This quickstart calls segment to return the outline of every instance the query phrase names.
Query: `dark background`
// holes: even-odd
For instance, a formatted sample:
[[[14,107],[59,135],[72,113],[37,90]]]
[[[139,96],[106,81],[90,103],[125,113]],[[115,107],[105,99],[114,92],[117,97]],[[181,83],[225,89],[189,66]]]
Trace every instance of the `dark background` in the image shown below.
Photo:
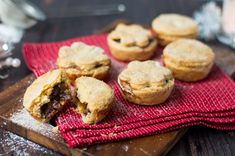
[[[203,0],[127,0],[69,0],[34,0],[33,2],[37,4],[45,11],[49,18],[45,22],[41,22],[26,31],[21,43],[17,44],[15,48],[13,57],[17,57],[22,60],[22,64],[20,68],[11,70],[10,77],[5,80],[0,80],[0,90],[4,90],[10,85],[23,78],[27,75],[31,73],[27,68],[23,61],[21,48],[24,42],[41,42],[65,40],[70,38],[93,34],[96,33],[108,25],[115,20],[120,19],[125,19],[131,22],[143,24],[150,27],[152,19],[161,13],[178,13],[191,16],[196,9],[199,9],[202,4],[209,1]],[[190,128],[186,134],[167,155],[178,155],[182,156],[187,155],[191,155],[195,156],[200,155],[222,155],[229,156],[235,155],[235,133],[232,131],[219,131],[199,126],[195,126]],[[28,153],[31,155],[54,155],[59,154],[42,147],[13,134],[0,129],[0,155],[6,153],[16,155]],[[126,12],[122,14],[99,16],[92,16],[80,17],[76,15],[72,17],[66,17],[71,11],[71,9],[78,9],[81,7],[87,6],[91,7],[95,5],[120,4],[119,3],[125,4],[127,8]],[[209,43],[227,48],[215,41],[215,42]],[[221,0],[216,2],[221,5]]]

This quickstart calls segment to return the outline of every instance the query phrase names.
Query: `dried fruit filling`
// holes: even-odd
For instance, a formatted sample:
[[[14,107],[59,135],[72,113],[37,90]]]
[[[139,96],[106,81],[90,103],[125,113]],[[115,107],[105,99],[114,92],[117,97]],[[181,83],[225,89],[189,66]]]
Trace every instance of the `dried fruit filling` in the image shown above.
[[[63,105],[61,102],[65,102],[71,99],[71,98],[70,94],[66,91],[67,89],[64,83],[61,83],[54,86],[51,96],[50,94],[50,102],[46,104],[44,104],[41,108],[41,115],[45,118],[50,118],[56,113],[60,110],[62,109]]]

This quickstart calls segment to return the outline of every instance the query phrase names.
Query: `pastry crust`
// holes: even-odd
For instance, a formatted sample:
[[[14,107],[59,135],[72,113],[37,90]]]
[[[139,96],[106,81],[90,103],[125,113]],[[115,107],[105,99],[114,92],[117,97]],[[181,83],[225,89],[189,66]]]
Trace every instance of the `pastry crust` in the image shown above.
[[[174,77],[177,79],[185,81],[196,81],[204,79],[208,74],[212,68],[215,56],[211,48],[199,41],[191,39],[182,39],[175,41],[166,46],[164,50],[163,51],[163,61],[166,67],[167,67],[172,70]]]
[[[49,121],[64,105],[67,101],[68,100],[70,100],[70,91],[68,82],[63,71],[58,69],[50,71],[39,77],[28,87],[24,95],[23,102],[24,107],[29,111],[32,116],[38,120],[45,122]],[[56,101],[52,101],[54,97],[52,97],[53,95],[58,97],[56,97]],[[56,92],[60,92],[59,93],[55,93],[54,87],[58,87]],[[51,107],[51,111],[50,113],[48,109],[47,111],[47,107]],[[60,96],[61,92],[64,97]]]
[[[172,42],[176,40],[186,38],[187,40],[187,38],[191,39],[195,39],[197,38],[197,34],[193,34],[185,36],[177,36],[163,35],[160,34],[156,36],[158,41],[160,45],[165,46]]]
[[[166,45],[178,39],[183,38],[196,38],[198,34],[198,26],[196,22],[191,18],[187,16],[176,14],[161,14],[161,15],[154,19],[152,23],[152,26],[153,30],[156,34],[158,40],[161,45]]]
[[[111,88],[105,83],[104,82],[91,77],[86,77],[82,76],[84,77],[77,78],[75,82],[75,85],[77,97],[77,110],[81,113],[83,122],[85,123],[92,124],[96,123],[102,120],[108,113],[111,107],[113,99],[114,99],[114,94]]]
[[[168,98],[174,86],[174,79],[170,70],[160,65],[157,61],[147,61],[142,62],[138,61],[133,61],[129,63],[126,69],[122,71],[118,77],[118,82],[124,96],[128,101],[138,104],[143,105],[154,105],[162,103]]]
[[[157,45],[157,41],[154,38],[152,34],[149,30],[145,29],[139,25],[133,24],[131,25],[119,24],[114,31],[113,31],[108,35],[107,40],[110,50],[112,54],[116,59],[124,61],[141,60],[146,60],[150,58],[154,53],[156,49]]]
[[[198,32],[198,27],[196,22],[191,18],[187,16],[176,14],[162,14],[153,20],[152,25],[153,28],[156,33],[165,35],[180,36],[186,36],[191,34],[195,34],[195,32]]]
[[[68,46],[64,46],[59,49],[57,64],[58,67],[65,70],[69,78],[73,81],[78,77],[83,76],[87,76],[94,77],[100,79],[104,79],[107,75],[109,71],[111,64],[111,62],[109,58],[104,54],[104,50],[98,47],[94,46],[90,46],[85,44],[81,42],[74,42],[70,47]]]

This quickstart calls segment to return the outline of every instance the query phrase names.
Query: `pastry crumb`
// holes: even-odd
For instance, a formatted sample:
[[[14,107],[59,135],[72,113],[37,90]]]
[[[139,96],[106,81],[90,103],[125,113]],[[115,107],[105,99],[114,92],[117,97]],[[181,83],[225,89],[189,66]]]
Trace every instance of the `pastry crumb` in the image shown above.
[[[57,133],[58,133],[59,129],[58,130],[58,126],[54,127],[53,126],[52,132]]]

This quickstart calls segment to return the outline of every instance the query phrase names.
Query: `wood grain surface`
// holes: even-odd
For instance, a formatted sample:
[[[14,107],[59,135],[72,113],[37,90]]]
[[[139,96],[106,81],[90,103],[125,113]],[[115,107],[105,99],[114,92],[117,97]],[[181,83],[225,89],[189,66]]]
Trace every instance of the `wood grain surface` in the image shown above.
[[[172,12],[179,13],[191,16],[195,10],[200,8],[203,3],[208,2],[207,0],[150,0],[146,1],[140,0],[108,0],[110,1],[102,0],[91,1],[87,0],[66,0],[62,1],[50,0],[31,0],[45,11],[49,18],[44,22],[40,22],[35,26],[27,30],[21,42],[15,45],[15,49],[13,51],[13,57],[17,57],[21,59],[22,63],[21,67],[10,71],[10,75],[8,79],[4,80],[0,80],[0,90],[7,90],[8,87],[31,73],[27,68],[23,60],[21,51],[23,42],[43,42],[58,41],[91,34],[99,31],[113,21],[117,19],[125,19],[132,22],[135,22],[150,26],[152,19],[161,13]],[[221,131],[199,126],[189,127],[187,132],[167,155],[172,156],[180,155],[181,156],[214,155],[218,156],[223,155],[229,156],[235,155],[235,132],[231,131]],[[28,140],[4,130],[0,127],[0,155],[62,155],[45,147],[36,144]],[[126,5],[127,10],[124,14],[101,16],[96,17],[92,16],[81,17],[77,16],[66,18],[62,16],[71,8],[94,5],[119,4],[122,3]],[[235,51],[215,41],[209,43],[209,45],[212,46],[216,53],[216,63],[230,75],[235,69]],[[50,13],[61,15],[61,18],[51,18]],[[121,149],[126,150],[126,146],[118,146],[117,151]],[[142,150],[138,152],[142,155],[150,155]],[[7,95],[10,96],[14,99],[14,95]],[[96,150],[99,151],[100,147],[98,146]],[[105,147],[104,150],[110,150]],[[222,3],[217,1],[219,5]],[[0,105],[3,103],[1,100]],[[162,146],[159,143],[158,146]]]

